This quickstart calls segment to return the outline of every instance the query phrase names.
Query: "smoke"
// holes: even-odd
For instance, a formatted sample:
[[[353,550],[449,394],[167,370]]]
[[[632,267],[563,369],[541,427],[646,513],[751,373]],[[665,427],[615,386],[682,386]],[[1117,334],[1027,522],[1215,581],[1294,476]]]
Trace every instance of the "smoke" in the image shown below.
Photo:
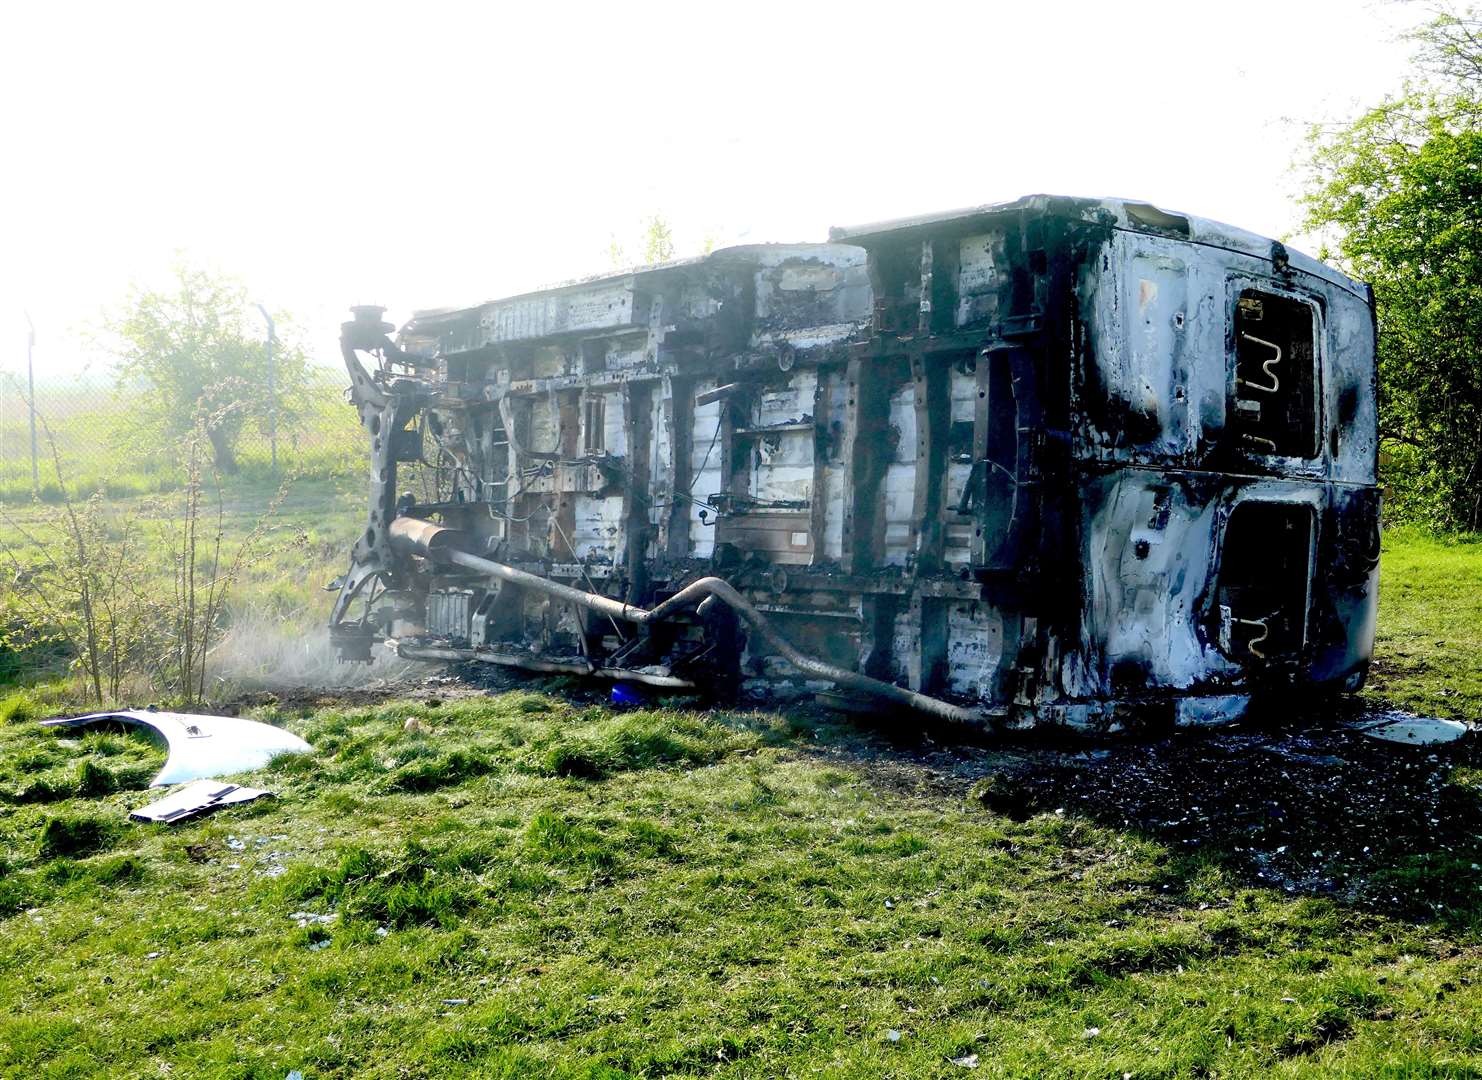
[[[293,618],[275,617],[255,609],[234,611],[230,628],[210,651],[207,670],[218,687],[243,691],[269,691],[283,689],[373,689],[425,676],[433,669],[426,663],[404,660],[381,648],[373,649],[374,660],[370,664],[341,662],[322,621],[311,620],[307,612]]]

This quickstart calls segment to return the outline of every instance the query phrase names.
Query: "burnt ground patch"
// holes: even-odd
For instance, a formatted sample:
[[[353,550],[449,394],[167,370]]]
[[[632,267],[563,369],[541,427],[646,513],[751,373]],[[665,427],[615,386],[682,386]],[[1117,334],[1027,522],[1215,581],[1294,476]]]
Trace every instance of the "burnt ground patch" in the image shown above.
[[[1023,813],[1064,812],[1155,837],[1189,860],[1215,858],[1253,881],[1296,893],[1322,895],[1387,913],[1471,925],[1482,919],[1482,755],[1482,743],[1473,735],[1447,746],[1417,747],[1392,744],[1325,723],[1277,728],[1252,728],[1117,746],[1062,761],[1042,761],[998,773],[979,793],[988,801],[1019,799]]]
[[[1291,895],[1320,896],[1377,913],[1468,927],[1482,926],[1482,736],[1472,733],[1452,744],[1424,747],[1382,742],[1343,725],[1341,716],[1309,716],[1281,722],[1260,718],[1223,729],[1181,732],[1161,738],[1093,744],[1037,743],[972,745],[942,741],[942,735],[902,737],[820,728],[813,752],[850,759],[881,783],[926,795],[960,792],[991,811],[1022,820],[1045,813],[1079,818],[1156,839],[1175,854],[1167,870],[1172,890],[1212,859],[1253,885],[1277,888]]]

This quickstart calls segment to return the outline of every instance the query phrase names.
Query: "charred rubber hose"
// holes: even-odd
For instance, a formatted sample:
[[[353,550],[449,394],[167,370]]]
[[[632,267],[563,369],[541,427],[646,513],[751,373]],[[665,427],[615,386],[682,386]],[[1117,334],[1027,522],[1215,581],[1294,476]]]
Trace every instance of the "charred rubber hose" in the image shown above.
[[[460,534],[430,522],[404,517],[394,520],[389,531],[392,545],[399,551],[457,565],[520,586],[531,588],[603,615],[640,625],[660,622],[711,597],[727,605],[776,652],[802,672],[869,695],[929,714],[945,721],[982,727],[993,720],[989,713],[960,706],[824,662],[799,651],[777,632],[768,619],[727,582],[717,576],[698,579],[650,610],[582,590],[463,551],[457,546]]]

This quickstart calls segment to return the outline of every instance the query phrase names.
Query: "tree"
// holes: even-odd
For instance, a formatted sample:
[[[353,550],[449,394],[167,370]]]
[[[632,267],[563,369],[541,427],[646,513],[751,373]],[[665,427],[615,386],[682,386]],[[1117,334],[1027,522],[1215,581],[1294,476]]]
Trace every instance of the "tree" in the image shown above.
[[[641,265],[654,265],[674,259],[675,247],[671,227],[666,217],[660,213],[654,213],[641,221],[641,235],[638,242],[642,252]],[[615,270],[631,268],[633,264],[626,249],[614,233],[609,239],[606,255],[610,267]]]
[[[646,264],[655,264],[669,261],[673,258],[675,249],[670,225],[663,215],[655,213],[645,222],[644,247],[644,259]]]
[[[1306,225],[1332,240],[1321,253],[1374,287],[1379,326],[1380,430],[1395,513],[1442,527],[1482,528],[1482,18],[1469,8],[1443,11],[1414,34],[1417,67],[1427,76],[1345,125],[1312,131],[1305,196]]]
[[[122,313],[106,319],[105,328],[117,359],[120,385],[142,392],[143,422],[154,424],[169,436],[180,437],[201,423],[209,439],[216,468],[225,473],[237,472],[236,449],[241,432],[251,423],[264,429],[276,409],[281,427],[291,426],[306,385],[306,360],[303,350],[292,342],[287,318],[275,316],[281,330],[272,355],[275,391],[270,391],[265,329],[241,282],[181,263],[175,268],[173,284],[166,290],[133,289]]]

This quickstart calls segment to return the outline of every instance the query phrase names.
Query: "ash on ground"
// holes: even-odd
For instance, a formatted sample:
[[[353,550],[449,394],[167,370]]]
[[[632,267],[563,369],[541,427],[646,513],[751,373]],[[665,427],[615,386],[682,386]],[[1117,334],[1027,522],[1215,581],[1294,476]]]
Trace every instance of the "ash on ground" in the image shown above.
[[[1234,728],[1070,749],[924,746],[896,753],[924,767],[929,782],[943,789],[957,788],[989,809],[1019,819],[1058,811],[1163,842],[1187,869],[1202,859],[1216,860],[1253,885],[1273,887],[1295,895],[1315,895],[1386,914],[1464,922],[1482,921],[1482,737],[1475,732],[1445,745],[1410,746],[1377,740],[1333,719],[1281,724],[1251,721]]]

